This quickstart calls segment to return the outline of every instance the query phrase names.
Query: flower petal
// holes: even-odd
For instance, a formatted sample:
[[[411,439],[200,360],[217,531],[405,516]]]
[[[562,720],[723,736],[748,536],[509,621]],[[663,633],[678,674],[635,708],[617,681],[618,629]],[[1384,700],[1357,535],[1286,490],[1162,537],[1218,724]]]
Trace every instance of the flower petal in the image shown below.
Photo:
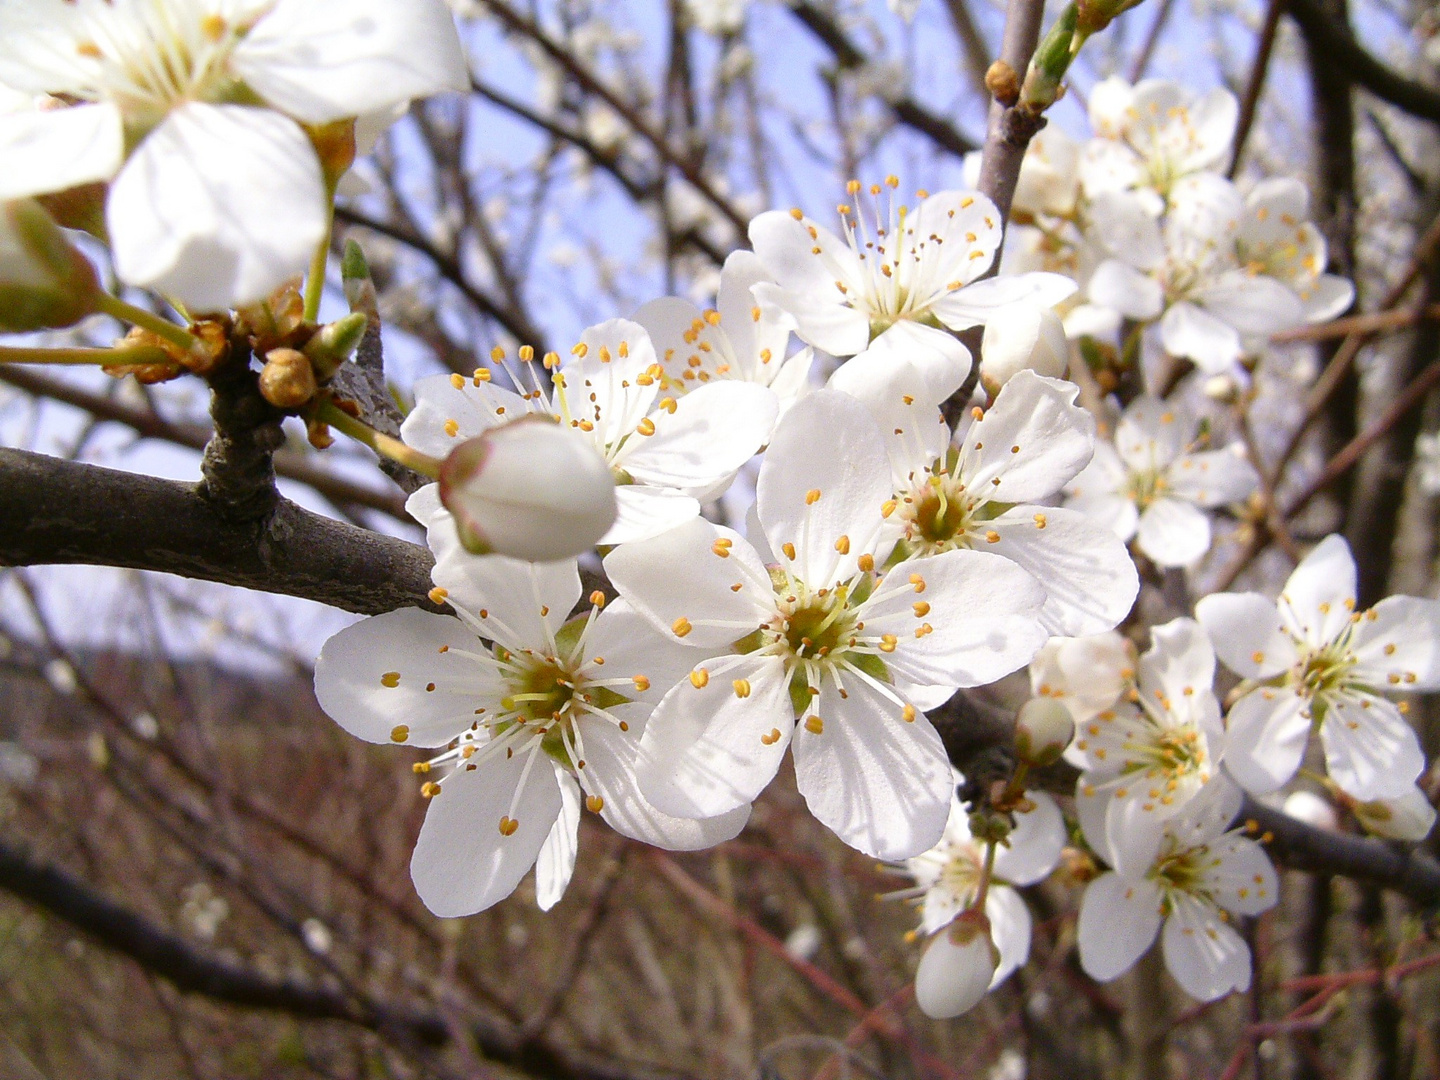
[[[459,444],[509,420],[526,416],[529,412],[526,401],[512,391],[484,382],[477,386],[473,380],[461,379],[458,387],[454,375],[434,375],[419,379],[414,385],[415,405],[401,425],[401,436],[404,442],[420,451],[444,459]]]
[[[802,399],[790,409],[776,429],[757,480],[757,510],[770,548],[778,553],[793,544],[793,570],[812,589],[825,588],[854,575],[860,555],[870,553],[881,563],[890,545],[878,546],[885,525],[880,509],[893,493],[885,445],[878,428],[861,402],[837,391],[821,390]]]
[[[874,858],[893,861],[915,856],[935,846],[945,830],[954,784],[951,767],[937,732],[926,716],[917,713],[909,722],[902,718],[903,705],[859,677],[845,679],[846,698],[841,698],[832,680],[823,681],[815,712],[822,724],[800,723],[792,740],[797,785],[812,813],[849,845]]]
[[[1347,541],[1337,534],[1327,537],[1307,555],[1291,574],[1280,596],[1279,611],[1291,635],[1318,648],[1336,640],[1349,624],[1357,598],[1356,569]]]
[[[260,300],[291,277],[303,272],[326,234],[326,198],[319,162],[307,137],[296,123],[268,109],[191,103],[178,108],[140,143],[111,186],[107,207],[107,223],[118,273],[126,282],[172,295],[197,312],[209,312]]]
[[[1299,768],[1309,736],[1311,723],[1309,700],[1285,689],[1262,687],[1244,696],[1231,707],[1227,719],[1228,740],[1225,763],[1226,771],[1248,792],[1255,795],[1267,794],[1283,786]]]
[[[1393,686],[1406,692],[1428,692],[1440,688],[1440,602],[1408,596],[1389,596],[1377,603],[1355,626],[1350,639],[1350,648],[1358,662],[1354,671],[1355,677],[1370,680],[1375,687]]]
[[[1022,302],[1048,308],[1065,300],[1078,288],[1072,278],[1049,272],[1034,271],[991,278],[970,284],[943,297],[931,306],[932,313],[946,326],[957,331],[984,324],[1006,306]]]
[[[1061,811],[1052,796],[1040,791],[1026,791],[1026,797],[1033,805],[1032,809],[1015,815],[1015,827],[1009,837],[1008,845],[997,848],[994,867],[996,875],[1016,886],[1031,885],[1045,878],[1057,865],[1068,837]]]
[[[653,435],[632,434],[614,463],[644,484],[681,489],[693,494],[729,477],[761,448],[771,435],[778,410],[777,395],[762,385],[735,380],[714,380],[679,398],[673,411],[659,410],[652,414]]]
[[[654,807],[677,817],[709,818],[750,804],[776,774],[795,727],[794,714],[789,695],[789,678],[779,657],[749,656],[728,661],[722,669],[716,662],[703,663],[710,680],[700,689],[689,679],[682,679],[666,694],[646,725],[635,768],[642,794]],[[733,683],[739,679],[748,684],[746,698],[740,698]]]
[[[1191,504],[1177,499],[1161,498],[1153,502],[1140,516],[1136,537],[1137,547],[1159,565],[1166,567],[1186,566],[1203,556],[1210,547],[1211,527],[1207,516]]]
[[[1234,990],[1243,991],[1249,988],[1251,977],[1251,959],[1248,947],[1236,931],[1220,918],[1219,909],[1187,894],[1174,894],[1171,899],[1173,910],[1164,927],[1162,942],[1167,969],[1184,990],[1199,1001],[1210,1001],[1222,997]]]
[[[620,594],[665,635],[673,635],[676,624],[683,618],[690,628],[681,625],[685,644],[706,649],[722,649],[755,630],[775,613],[775,598],[768,571],[751,545],[734,531],[697,517],[686,524],[644,541],[621,545],[604,559],[604,568]],[[684,590],[676,588],[676,582],[684,582]]]
[[[1028,664],[1048,636],[1038,619],[1046,594],[1034,577],[1008,559],[991,553],[960,549],[897,564],[876,587],[873,596],[857,609],[868,636],[895,635],[896,648],[882,658],[898,685],[913,683],[921,685],[975,686],[987,684]],[[922,579],[925,600],[917,606],[917,594],[907,583],[917,575]]]
[[[544,756],[538,747],[508,757],[496,752],[473,771],[460,769],[443,779],[441,792],[432,798],[411,861],[411,875],[422,901],[433,914],[446,919],[480,912],[508,896],[534,864],[562,809],[559,782],[548,760],[531,761],[534,755]],[[500,821],[507,816],[518,824],[510,835],[499,832]]]
[[[1425,758],[1416,733],[1392,702],[1377,696],[1356,693],[1330,699],[1320,731],[1329,776],[1344,792],[1361,801],[1398,797],[1410,789],[1425,767]]]
[[[576,559],[542,563],[533,563],[498,555],[475,557],[459,546],[440,552],[431,577],[467,617],[475,619],[481,633],[514,652],[525,649],[550,651],[554,633],[565,623],[582,593]]]
[[[0,150],[6,165],[0,172],[0,201],[60,191],[83,184],[110,179],[122,165],[124,150],[121,112],[111,103],[77,105],[72,107],[0,114]]]
[[[1072,383],[1021,370],[1007,382],[983,416],[964,429],[960,475],[968,488],[998,502],[1027,503],[1049,498],[1080,473],[1093,457],[1096,425],[1088,412],[1074,404],[1078,388]]]
[[[1001,956],[990,984],[992,990],[1028,961],[1032,934],[1032,920],[1028,907],[1017,890],[1001,885],[992,887],[986,898],[985,913],[990,922],[992,938]]]
[[[1239,333],[1235,328],[1203,308],[1187,301],[1173,304],[1165,313],[1160,324],[1161,339],[1166,351],[1175,356],[1192,359],[1200,369],[1208,374],[1223,374],[1237,363],[1243,351]]]
[[[1161,925],[1161,898],[1158,888],[1147,880],[1127,880],[1112,872],[1104,874],[1088,885],[1081,901],[1077,925],[1077,937],[1082,967],[1091,977],[1101,981],[1109,981],[1128,971],[1153,942]]]
[[[474,720],[473,712],[493,683],[486,670],[459,652],[478,648],[477,636],[458,619],[408,607],[362,620],[338,632],[325,643],[315,666],[315,692],[321,708],[348,732],[371,743],[403,742],[424,747],[443,746],[467,729]],[[407,728],[403,741],[394,737],[399,726]]]
[[[664,849],[685,851],[703,849],[733,838],[743,829],[750,816],[750,805],[745,803],[721,815],[699,819],[672,816],[657,809],[643,797],[635,768],[639,755],[640,734],[633,728],[627,733],[602,718],[592,718],[582,725],[586,762],[585,776],[587,784],[604,801],[600,814],[610,826],[623,835]]]
[[[599,543],[603,546],[621,545],[650,539],[682,525],[698,516],[700,512],[700,504],[697,499],[672,490],[641,485],[621,485],[616,488],[617,517],[615,522]]]
[[[1196,617],[1205,628],[1219,657],[1228,668],[1244,678],[1266,680],[1289,668],[1298,659],[1294,641],[1285,630],[1274,603],[1258,593],[1220,593],[1204,597],[1196,605]]]
[[[306,123],[319,124],[379,110],[413,98],[425,97],[446,90],[463,91],[469,87],[468,71],[450,9],[440,0],[409,0],[403,5],[387,0],[281,0],[244,37],[230,58],[233,69],[268,103]]]
[[[1110,529],[1092,522],[1077,510],[1044,506],[1018,506],[987,523],[999,538],[988,550],[1009,559],[1026,569],[1045,587],[1046,597],[1040,620],[1050,634],[1062,636],[1087,636],[1114,629],[1127,615],[1139,590],[1138,576],[1130,553]]]
[[[1087,295],[1093,304],[1112,309],[1129,319],[1148,321],[1159,316],[1164,308],[1164,296],[1161,284],[1147,274],[1117,259],[1107,259],[1097,267],[1087,286]]]
[[[536,902],[541,911],[548,911],[562,899],[573,873],[578,847],[578,831],[581,799],[578,785],[571,775],[557,766],[553,766],[561,794],[561,811],[539,852],[536,863]]]
[[[1217,861],[1203,872],[1201,886],[1219,905],[1237,914],[1256,915],[1274,906],[1279,898],[1278,876],[1272,863],[1260,845],[1236,832],[1229,832],[1207,845]]]
[[[1254,466],[1243,457],[1229,449],[1182,455],[1171,467],[1168,478],[1171,494],[1204,507],[1214,507],[1243,501],[1259,488],[1260,478]]]

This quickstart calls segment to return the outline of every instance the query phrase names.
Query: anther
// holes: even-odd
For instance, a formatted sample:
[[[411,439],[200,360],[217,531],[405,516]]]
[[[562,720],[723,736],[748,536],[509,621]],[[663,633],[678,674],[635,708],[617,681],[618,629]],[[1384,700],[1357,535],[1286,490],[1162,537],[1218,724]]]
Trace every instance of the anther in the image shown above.
[[[391,740],[397,743],[403,743],[407,741],[409,736],[409,730],[408,726],[402,724],[394,727],[390,734]]]
[[[689,620],[682,615],[672,623],[672,632],[678,637],[682,638],[688,635],[693,628]]]
[[[804,724],[805,728],[813,734],[819,735],[823,732],[824,724],[822,718],[817,714],[812,714],[805,720]]]
[[[421,794],[423,798],[429,799],[433,798],[439,794],[441,790],[441,786],[438,782],[428,781],[421,786]]]
[[[518,821],[508,816],[502,816],[499,822],[498,828],[501,835],[509,837],[514,834],[518,828]]]
[[[697,689],[702,689],[708,685],[709,679],[709,674],[707,669],[702,667],[692,670],[689,677],[691,684]]]
[[[751,685],[747,679],[735,679],[732,684],[735,694],[739,698],[747,698],[751,692]]]
[[[394,688],[398,686],[401,677],[399,672],[393,671],[382,674],[381,679],[381,684],[387,688]]]
[[[874,570],[875,562],[873,555],[869,553],[864,553],[858,557],[857,562],[858,569],[864,572],[870,572]]]

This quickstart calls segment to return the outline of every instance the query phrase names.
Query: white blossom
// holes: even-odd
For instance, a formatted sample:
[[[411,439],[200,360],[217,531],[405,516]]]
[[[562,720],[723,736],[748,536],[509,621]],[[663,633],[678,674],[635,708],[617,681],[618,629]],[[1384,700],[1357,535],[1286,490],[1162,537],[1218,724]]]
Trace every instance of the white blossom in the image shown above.
[[[1217,777],[1226,739],[1219,703],[1213,691],[1215,655],[1203,629],[1194,620],[1183,618],[1152,628],[1152,648],[1140,657],[1136,685],[1125,699],[1079,724],[1074,749],[1082,757],[1080,787],[1086,798],[1106,797],[1106,834],[1112,848],[1127,847],[1127,853],[1149,862],[1142,835],[1156,835],[1154,824],[1172,818]]]
[[[1145,829],[1108,840],[1104,828],[1104,799],[1076,798],[1082,826],[1093,849],[1118,869],[1103,874],[1088,885],[1080,903],[1077,936],[1082,968],[1094,979],[1106,982],[1126,973],[1160,935],[1167,969],[1188,994],[1206,1002],[1251,985],[1251,956],[1244,940],[1231,925],[1231,915],[1257,915],[1276,904],[1278,883],[1274,868],[1260,846],[1237,830],[1224,831],[1240,808],[1239,790],[1221,779],[1164,825],[1158,840],[1144,835]],[[1123,848],[1134,839],[1143,839],[1149,857],[1137,859]]]
[[[614,477],[592,442],[575,430],[534,414],[493,427],[455,447],[440,466],[439,498],[452,517],[463,545],[473,553],[494,553],[538,561],[578,556],[597,543],[613,525],[617,512]]]
[[[1323,273],[1327,262],[1327,247],[1324,237],[1309,218],[1309,194],[1304,185],[1290,176],[1263,180],[1246,196],[1245,213],[1236,239],[1239,262],[1248,270],[1260,271],[1290,287],[1302,301],[1304,319],[1308,322],[1323,322],[1341,314],[1354,302],[1354,284],[1341,276]]]
[[[844,239],[797,210],[765,212],[751,221],[749,233],[753,247],[774,282],[755,285],[755,298],[791,313],[801,340],[853,364],[886,367],[900,357],[924,370],[937,400],[947,397],[963,382],[972,362],[967,350],[948,332],[986,323],[1001,305],[1023,300],[1050,307],[1074,292],[1075,283],[1057,274],[1031,273],[979,281],[1001,248],[1002,220],[993,203],[981,193],[962,191],[923,193],[915,210],[894,202],[891,193],[899,182],[893,177],[871,187],[872,213],[858,202],[864,197],[858,182],[852,180],[848,190],[857,203],[840,207]]]
[[[715,380],[678,398],[662,392],[663,371],[647,333],[636,323],[616,318],[589,328],[563,365],[553,354],[542,363],[522,358],[520,369],[509,369],[517,392],[495,385],[487,368],[468,378],[457,375],[427,377],[415,383],[416,405],[400,429],[406,443],[442,459],[464,441],[498,425],[534,413],[551,416],[590,439],[616,478],[618,517],[600,543],[615,544],[653,536],[698,515],[701,499],[714,497],[769,437],[778,408],[776,395],[767,387],[739,380]],[[453,530],[454,524],[437,515],[434,494],[412,500],[412,513],[430,529]]]
[[[862,404],[828,389],[800,399],[779,422],[758,478],[755,543],[701,519],[645,542],[623,545],[606,558],[605,567],[620,594],[672,638],[726,654],[703,662],[665,696],[646,733],[640,770],[647,798],[669,813],[705,817],[750,803],[774,776],[788,747],[793,751],[798,786],[815,816],[855,848],[878,858],[903,859],[931,847],[943,832],[950,801],[952,773],[938,735],[922,710],[940,705],[957,687],[987,683],[1027,662],[1044,638],[1036,617],[1045,593],[1025,571],[993,554],[957,549],[882,570],[895,540],[881,511],[892,492],[884,441]],[[768,568],[757,544],[780,559]]]
[[[1096,137],[1085,146],[1078,169],[1086,191],[1092,197],[1109,191],[1139,191],[1151,213],[1158,213],[1178,182],[1195,174],[1220,169],[1230,152],[1239,108],[1234,96],[1222,88],[1198,97],[1180,84],[1158,79],[1144,80],[1132,87],[1114,75],[1094,87],[1089,98],[1089,114]]]
[[[1246,459],[1230,449],[1207,451],[1190,450],[1197,425],[1181,406],[1145,395],[1132,401],[1117,425],[1114,445],[1100,441],[1088,466],[1065,487],[1066,506],[1110,527],[1123,540],[1134,538],[1140,551],[1160,566],[1186,566],[1210,550],[1212,524],[1202,509],[1242,502],[1259,486],[1259,474]]]
[[[1312,731],[1319,731],[1330,779],[1351,797],[1363,801],[1400,797],[1410,790],[1426,763],[1417,736],[1396,704],[1382,695],[1386,692],[1425,692],[1440,688],[1440,602],[1405,596],[1389,596],[1367,611],[1357,610],[1356,568],[1345,539],[1333,535],[1321,542],[1294,570],[1276,602],[1256,593],[1214,593],[1198,602],[1197,616],[1209,632],[1221,661],[1247,681],[1228,715],[1229,745],[1226,768],[1245,789],[1258,795],[1280,788],[1297,772]]]
[[[1171,190],[1169,208],[1162,223],[1132,194],[1113,192],[1099,194],[1090,205],[1090,231],[1112,256],[1097,267],[1086,288],[1091,302],[1143,323],[1158,319],[1160,340],[1169,354],[1193,360],[1203,371],[1213,374],[1229,371],[1247,350],[1247,340],[1263,338],[1301,322],[1305,313],[1296,291],[1262,271],[1263,264],[1241,265],[1238,244],[1245,208],[1237,188],[1222,177],[1198,173],[1177,182]]]
[[[869,407],[889,442],[895,491],[888,517],[900,531],[902,557],[927,556],[954,549],[982,550],[1004,557],[1029,573],[1048,593],[1040,621],[1047,635],[1097,633],[1114,628],[1129,610],[1138,589],[1136,570],[1122,543],[1103,526],[1089,522],[1077,511],[1046,505],[1086,465],[1095,443],[1093,418],[1074,403],[1077,386],[1021,370],[1004,385],[990,410],[973,409],[958,426],[951,449],[934,400],[918,383],[892,376],[879,383],[862,383],[856,375],[867,370],[844,365],[830,383],[858,397]]]
[[[778,395],[781,412],[808,390],[814,352],[808,347],[786,357],[794,320],[780,309],[759,303],[752,294],[752,285],[771,281],[754,252],[736,251],[727,257],[721,271],[716,307],[703,311],[685,299],[669,297],[651,301],[636,312],[633,320],[648,331],[664,373],[661,386],[667,391],[684,393],[715,380],[742,380],[768,387]]]
[[[943,837],[933,849],[905,861],[905,870],[916,882],[915,888],[890,895],[921,899],[921,932],[930,936],[922,966],[929,998],[947,1000],[964,998],[968,965],[954,962],[952,942],[940,932],[975,904],[986,856],[986,845],[975,840],[970,830],[969,807],[954,797]],[[1027,792],[1023,809],[1015,813],[1015,828],[997,849],[983,909],[998,957],[986,989],[998,986],[1028,959],[1032,930],[1030,912],[1015,887],[1034,884],[1047,876],[1058,863],[1067,838],[1062,814],[1052,798],[1042,792]],[[917,976],[917,997],[921,988],[921,976]],[[957,785],[964,779],[956,774]]]
[[[664,847],[689,850],[734,837],[749,816],[746,806],[707,821],[682,820],[661,813],[642,798],[634,777],[635,752],[651,712],[664,687],[688,669],[693,653],[652,632],[642,618],[621,601],[568,618],[582,591],[575,561],[532,564],[500,556],[474,557],[454,549],[442,552],[434,570],[435,599],[450,605],[455,617],[406,608],[370,618],[345,629],[327,641],[316,664],[316,695],[323,709],[347,731],[367,741],[441,749],[437,756],[418,764],[430,802],[410,867],[417,891],[430,910],[444,918],[472,914],[505,898],[538,859],[537,895],[543,908],[557,902],[572,874],[581,802],[626,836]]]
[[[162,290],[201,312],[257,300],[305,268],[326,231],[327,180],[304,124],[321,125],[392,106],[398,102],[468,85],[465,64],[451,14],[440,0],[6,0],[0,7],[0,81],[18,91],[74,102],[70,107],[14,111],[0,116],[1,198],[41,194],[92,182],[110,181],[105,220],[118,272],[127,283]]]

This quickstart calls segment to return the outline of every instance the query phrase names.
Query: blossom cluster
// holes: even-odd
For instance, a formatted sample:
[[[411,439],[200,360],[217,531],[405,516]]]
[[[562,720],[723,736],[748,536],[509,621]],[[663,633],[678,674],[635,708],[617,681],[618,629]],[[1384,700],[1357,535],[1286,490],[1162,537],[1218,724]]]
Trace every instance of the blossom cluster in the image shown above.
[[[1185,991],[1207,1001],[1250,985],[1252,959],[1233,923],[1276,903],[1277,874],[1256,838],[1232,827],[1245,800],[1317,786],[1373,833],[1420,840],[1435,817],[1418,783],[1427,765],[1402,695],[1440,689],[1440,601],[1400,596],[1362,608],[1346,541],[1329,536],[1300,562],[1279,594],[1215,592],[1184,616],[1148,628],[1135,610],[1143,579],[1157,587],[1213,549],[1215,511],[1243,513],[1263,485],[1244,448],[1146,369],[1177,361],[1243,383],[1269,334],[1343,312],[1354,289],[1331,274],[1301,184],[1281,177],[1243,190],[1222,174],[1237,118],[1233,96],[1110,79],[1089,98],[1094,136],[1082,145],[1052,126],[1038,136],[1021,171],[1012,226],[979,190],[899,193],[899,179],[848,184],[834,229],[799,209],[762,212],[722,267],[713,308],[666,296],[588,328],[565,355],[496,347],[483,367],[420,379],[391,457],[433,470],[407,504],[435,557],[430,605],[369,617],[329,639],[315,667],[322,708],[359,739],[425,750],[413,766],[428,806],[410,868],[419,896],[437,916],[467,916],[507,898],[532,868],[542,909],[564,896],[587,811],[626,837],[675,851],[706,848],[736,837],[787,759],[809,811],[851,848],[912,877],[926,946],[917,969],[916,1000],[931,1016],[957,1016],[1026,961],[1033,924],[1021,891],[1060,867],[1083,890],[1076,922],[1081,965],[1097,980],[1117,978],[1159,937],[1167,965]],[[66,325],[94,308],[99,279],[33,197],[79,192],[123,279],[203,314],[263,301],[327,250],[331,202],[357,148],[357,126],[418,96],[466,85],[465,56],[440,0],[47,0],[0,0],[0,302],[7,330]],[[931,715],[957,694],[1028,669],[1033,695],[1018,711],[1015,776],[969,803]],[[291,405],[302,416],[365,324],[359,315],[263,352],[269,366],[291,358],[311,379]],[[1096,385],[1070,338],[1111,345],[1140,373],[1135,387]],[[1079,776],[1064,802],[1026,784],[1062,756]]]
[[[1416,782],[1426,764],[1402,704],[1384,695],[1440,687],[1440,602],[1398,596],[1360,611],[1348,548],[1331,537],[1302,562],[1276,602],[1256,593],[1209,595],[1194,614],[1149,629],[1132,613],[1142,578],[1197,564],[1214,545],[1213,511],[1244,506],[1261,484],[1247,453],[1177,395],[1141,394],[1082,408],[1065,332],[1103,333],[1102,299],[1159,293],[1158,305],[1109,308],[1206,373],[1237,362],[1252,336],[1336,312],[1349,287],[1263,254],[1303,243],[1323,267],[1302,207],[1271,206],[1276,184],[1244,199],[1216,172],[1209,142],[1228,135],[1225,98],[1185,104],[1174,87],[1140,86],[1078,159],[1067,208],[1022,212],[1003,272],[990,277],[1005,236],[996,206],[975,190],[898,195],[898,181],[848,187],[836,231],[799,210],[764,212],[750,224],[751,247],[726,259],[713,309],[670,297],[589,328],[566,356],[496,350],[486,368],[422,380],[401,433],[408,444],[449,463],[480,438],[500,442],[529,421],[585,441],[616,483],[615,511],[580,558],[553,558],[566,491],[511,486],[497,499],[477,468],[458,467],[410,498],[437,558],[432,601],[446,612],[399,611],[367,620],[327,642],[315,674],[322,705],[362,739],[431,748],[417,768],[431,803],[411,867],[422,899],[438,914],[465,915],[504,898],[533,864],[542,907],[558,901],[573,866],[582,806],[633,839],[685,851],[734,837],[788,755],[808,809],[848,845],[913,877],[927,943],[917,971],[917,1002],[933,1016],[958,1015],[1027,959],[1032,922],[1020,891],[1061,865],[1083,887],[1077,936],[1084,969],[1101,981],[1124,973],[1157,938],[1179,984],[1205,1001],[1250,985],[1250,954],[1234,923],[1277,902],[1277,875],[1257,838],[1232,827],[1246,797],[1271,798],[1298,775],[1312,731],[1324,751],[1327,791],[1364,826],[1415,837],[1429,830]],[[1028,666],[1035,697],[1020,710],[1016,780],[972,807],[927,711]],[[1077,262],[1024,263],[1029,229],[1111,246],[1075,281]],[[1079,774],[1070,809],[1022,781],[1062,753]],[[551,562],[471,553],[509,527]],[[1268,297],[1263,326],[1220,302],[1248,290]],[[1119,259],[1144,247],[1149,229],[1174,249],[1144,266]],[[582,564],[609,584],[581,601]],[[981,327],[981,368],[957,334]],[[1260,228],[1273,215],[1293,219],[1284,238]],[[1022,199],[1037,199],[1036,166],[1027,164]]]

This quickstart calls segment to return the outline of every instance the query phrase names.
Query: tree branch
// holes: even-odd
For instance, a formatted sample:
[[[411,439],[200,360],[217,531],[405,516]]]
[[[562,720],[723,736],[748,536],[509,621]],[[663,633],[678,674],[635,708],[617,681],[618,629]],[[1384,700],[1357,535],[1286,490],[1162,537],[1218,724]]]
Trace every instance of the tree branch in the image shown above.
[[[882,98],[897,122],[924,135],[940,148],[957,156],[963,156],[979,148],[974,142],[941,116],[931,111],[905,93]],[[838,67],[844,70],[854,70],[869,65],[870,59],[850,38],[829,13],[808,0],[800,0],[791,6],[792,12],[832,54]]]
[[[8,524],[0,536],[0,564],[15,566],[79,563],[158,571],[308,599],[358,613],[375,614],[407,605],[435,609],[428,600],[433,557],[424,547],[317,515],[281,498],[265,517],[243,521],[225,515],[193,485],[138,475],[19,450],[0,448],[0,519]]]
[[[1401,894],[1427,910],[1440,906],[1440,864],[1420,847],[1322,830],[1299,821],[1277,810],[1266,807],[1247,797],[1241,811],[1240,820],[1255,823],[1260,834],[1270,834],[1266,846],[1274,862],[1290,869],[1320,873],[1345,875],[1355,880],[1379,885]]]
[[[1358,42],[1348,24],[1339,23],[1326,14],[1316,0],[1287,0],[1287,10],[1328,66],[1344,71],[1346,77],[1382,99],[1414,116],[1440,123],[1440,92],[1403,76],[1376,59]]]
[[[0,365],[0,380],[35,397],[44,398],[75,407],[101,420],[122,424],[141,436],[196,450],[204,450],[212,431],[203,425],[172,421],[152,411],[83,388],[62,380],[50,378],[24,366]],[[306,455],[281,449],[274,456],[275,471],[279,475],[304,484],[334,503],[376,510],[407,522],[412,520],[404,509],[404,499],[391,492],[382,491],[346,479],[319,466]]]
[[[434,1047],[448,1042],[454,1029],[444,1016],[421,1009],[371,1001],[357,1002],[334,990],[266,977],[247,968],[197,951],[184,941],[107,898],[64,870],[39,863],[18,851],[0,843],[0,888],[87,932],[107,948],[131,958],[146,971],[164,978],[178,989],[230,1005],[271,1010],[308,1019],[341,1021]],[[580,1080],[682,1080],[680,1073],[593,1059],[565,1048],[520,1039],[515,1033],[492,1023],[470,1025],[468,1031],[486,1057],[532,1075]]]

